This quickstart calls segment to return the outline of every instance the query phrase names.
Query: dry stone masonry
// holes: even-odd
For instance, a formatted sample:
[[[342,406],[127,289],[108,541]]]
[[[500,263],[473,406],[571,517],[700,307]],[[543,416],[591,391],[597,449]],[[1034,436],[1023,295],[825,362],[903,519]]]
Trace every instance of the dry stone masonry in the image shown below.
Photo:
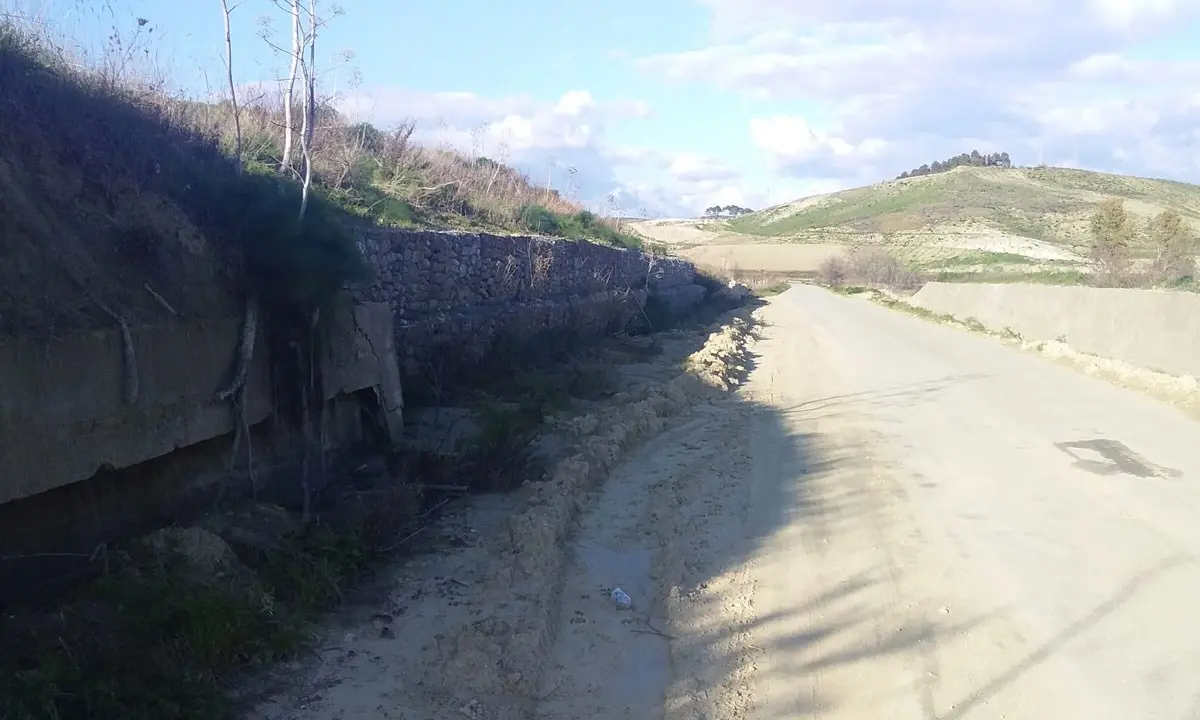
[[[589,243],[520,236],[501,236],[479,233],[422,231],[370,228],[361,233],[360,247],[375,273],[373,281],[358,293],[361,300],[389,303],[396,321],[396,346],[403,374],[417,374],[436,352],[452,351],[457,361],[482,360],[498,343],[528,341],[558,332],[597,336],[623,328],[650,297],[658,298],[662,306],[678,314],[703,299],[704,289],[695,283],[695,268],[687,261]]]

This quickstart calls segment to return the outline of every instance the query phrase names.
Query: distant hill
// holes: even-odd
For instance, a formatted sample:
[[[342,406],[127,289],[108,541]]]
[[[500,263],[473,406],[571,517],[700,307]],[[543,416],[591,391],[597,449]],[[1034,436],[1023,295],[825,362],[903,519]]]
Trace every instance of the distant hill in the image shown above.
[[[1127,210],[1138,219],[1147,219],[1168,208],[1178,211],[1193,228],[1200,228],[1200,186],[1180,182],[1124,176],[1063,168],[1015,168],[966,166],[935,174],[899,179],[859,188],[804,198],[727,221],[729,230],[746,235],[804,242],[840,243],[881,236],[926,236],[934,243],[965,234],[1028,239],[1044,246],[1064,246],[1063,250],[1082,248],[1089,242],[1088,219],[1103,199],[1115,197],[1124,199]]]

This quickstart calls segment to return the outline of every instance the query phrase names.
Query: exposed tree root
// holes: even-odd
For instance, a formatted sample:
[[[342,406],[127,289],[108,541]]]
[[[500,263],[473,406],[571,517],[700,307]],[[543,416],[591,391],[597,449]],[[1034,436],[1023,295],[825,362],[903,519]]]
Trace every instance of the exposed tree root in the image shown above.
[[[248,377],[253,358],[253,351],[256,343],[259,308],[257,295],[251,294],[247,299],[244,321],[236,371],[229,387],[217,393],[217,398],[222,401],[232,401],[236,429],[230,459],[230,468],[234,468],[243,437],[247,445],[247,470],[253,495],[257,498],[257,482],[254,469],[252,439],[246,414],[248,398]]]
[[[139,396],[139,376],[135,349],[131,332],[128,324],[122,316],[116,313],[100,301],[93,299],[96,305],[119,324],[122,336],[123,350],[124,381],[123,400],[124,404],[134,404]]]
[[[256,341],[259,309],[259,302],[256,295],[252,294],[247,298],[244,324],[239,352],[237,369],[231,385],[227,388],[216,393],[219,400],[226,401],[230,399],[241,390],[246,383],[253,358],[253,352]]]

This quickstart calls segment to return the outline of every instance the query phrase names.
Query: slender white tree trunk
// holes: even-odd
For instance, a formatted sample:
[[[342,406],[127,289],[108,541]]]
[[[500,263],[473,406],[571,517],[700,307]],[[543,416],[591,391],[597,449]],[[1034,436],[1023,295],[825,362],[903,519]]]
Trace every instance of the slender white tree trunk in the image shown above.
[[[240,113],[237,98],[232,67],[231,12],[227,0],[221,0],[224,18],[227,78],[234,119],[235,133],[234,157],[236,170],[240,173],[242,160],[242,136],[240,124]]]
[[[300,0],[291,0],[291,6],[292,48],[290,69],[284,94],[284,115],[285,119],[284,142],[280,167],[280,171],[287,172],[291,167],[291,158],[293,146],[294,124],[293,114],[295,85],[299,74],[302,55],[304,50],[301,33],[301,21]]]
[[[312,180],[312,144],[316,115],[315,82],[316,78],[315,59],[315,45],[317,37],[318,20],[316,14],[316,0],[309,0],[309,34],[307,40],[308,61],[302,63],[305,83],[305,96],[303,126],[301,136],[301,145],[304,167],[301,206],[299,216],[302,220],[306,212]]]

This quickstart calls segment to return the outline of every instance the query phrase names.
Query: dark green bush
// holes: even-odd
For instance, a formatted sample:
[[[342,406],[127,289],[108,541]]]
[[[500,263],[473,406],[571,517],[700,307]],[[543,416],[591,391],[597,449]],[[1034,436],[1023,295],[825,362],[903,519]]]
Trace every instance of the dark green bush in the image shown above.
[[[561,234],[561,224],[558,216],[543,206],[531,204],[520,207],[518,211],[518,220],[522,227],[531,232],[539,234],[552,236]]]

